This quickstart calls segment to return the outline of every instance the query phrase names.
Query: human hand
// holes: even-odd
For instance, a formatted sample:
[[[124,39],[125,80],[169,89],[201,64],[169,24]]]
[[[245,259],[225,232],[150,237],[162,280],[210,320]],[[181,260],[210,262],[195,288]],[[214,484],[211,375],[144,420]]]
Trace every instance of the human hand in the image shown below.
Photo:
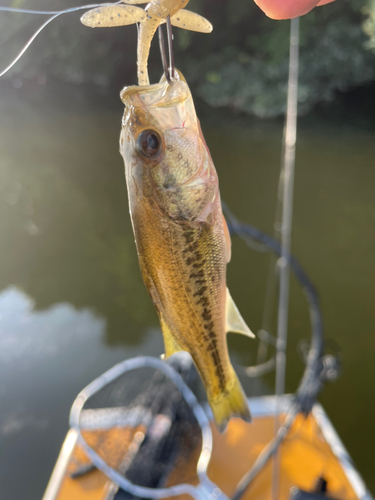
[[[285,19],[290,19],[307,14],[309,12],[315,7],[330,3],[335,0],[254,0],[255,2],[268,17],[278,20]]]

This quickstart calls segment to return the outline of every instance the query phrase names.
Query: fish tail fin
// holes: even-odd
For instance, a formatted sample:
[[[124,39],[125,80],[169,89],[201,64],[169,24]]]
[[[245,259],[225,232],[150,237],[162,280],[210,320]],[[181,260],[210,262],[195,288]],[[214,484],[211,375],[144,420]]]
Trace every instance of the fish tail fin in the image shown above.
[[[208,399],[217,425],[220,432],[222,432],[226,429],[227,424],[231,417],[238,417],[242,419],[246,422],[251,422],[251,416],[246,396],[235,372],[233,371],[232,375],[225,387],[218,395],[214,396],[209,395]]]

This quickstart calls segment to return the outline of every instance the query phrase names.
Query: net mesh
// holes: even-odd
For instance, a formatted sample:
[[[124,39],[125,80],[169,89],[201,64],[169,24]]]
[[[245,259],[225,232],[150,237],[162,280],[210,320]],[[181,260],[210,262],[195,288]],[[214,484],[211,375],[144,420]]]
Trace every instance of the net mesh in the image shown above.
[[[183,482],[196,482],[196,464],[200,454],[201,434],[199,425],[192,410],[172,381],[162,372],[154,368],[142,367],[126,372],[88,398],[81,411],[79,419],[79,425],[83,439],[106,463],[134,484],[151,488],[164,487]]]

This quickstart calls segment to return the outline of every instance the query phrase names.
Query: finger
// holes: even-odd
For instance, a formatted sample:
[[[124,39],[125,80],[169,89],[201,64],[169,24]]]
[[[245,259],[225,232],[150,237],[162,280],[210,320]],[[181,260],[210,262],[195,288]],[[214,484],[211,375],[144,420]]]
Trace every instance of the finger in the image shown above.
[[[284,19],[290,19],[307,14],[309,12],[320,3],[324,2],[326,3],[331,0],[310,0],[255,0],[255,2],[263,11],[268,17],[279,20]]]

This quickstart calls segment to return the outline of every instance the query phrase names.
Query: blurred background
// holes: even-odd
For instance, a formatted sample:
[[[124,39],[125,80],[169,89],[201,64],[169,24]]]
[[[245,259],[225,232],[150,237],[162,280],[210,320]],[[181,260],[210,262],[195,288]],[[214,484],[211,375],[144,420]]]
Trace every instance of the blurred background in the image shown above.
[[[128,209],[122,159],[117,150],[123,107],[118,96],[122,87],[136,83],[136,26],[112,29],[93,30],[80,25],[78,12],[61,17],[48,26],[13,69],[0,82],[0,485],[2,499],[41,498],[68,427],[69,409],[76,395],[91,380],[120,360],[142,354],[158,356],[164,351],[157,317],[140,276]],[[375,493],[375,362],[375,231],[375,120],[375,0],[338,0],[301,18],[299,111],[292,249],[320,292],[327,339],[342,352],[343,368],[341,379],[326,388],[319,398],[371,491]],[[191,86],[203,130],[219,174],[222,198],[238,218],[273,234],[287,83],[289,32],[290,22],[268,20],[251,0],[190,0],[189,9],[201,13],[215,25],[211,36],[175,30],[175,62]],[[235,238],[227,278],[234,299],[250,327],[256,332],[261,326],[270,256],[253,251]],[[310,327],[306,301],[295,280],[291,281],[287,389],[294,392],[304,367],[295,351],[300,339],[309,339]],[[43,17],[0,12],[0,69],[6,66],[42,22]],[[256,343],[240,336],[228,336],[231,356],[238,370],[256,361]],[[41,9],[62,9],[79,4],[72,0],[2,0],[0,5]],[[241,377],[248,394],[273,393],[273,373],[256,384]],[[150,57],[150,80],[157,83],[162,70],[156,41]]]

